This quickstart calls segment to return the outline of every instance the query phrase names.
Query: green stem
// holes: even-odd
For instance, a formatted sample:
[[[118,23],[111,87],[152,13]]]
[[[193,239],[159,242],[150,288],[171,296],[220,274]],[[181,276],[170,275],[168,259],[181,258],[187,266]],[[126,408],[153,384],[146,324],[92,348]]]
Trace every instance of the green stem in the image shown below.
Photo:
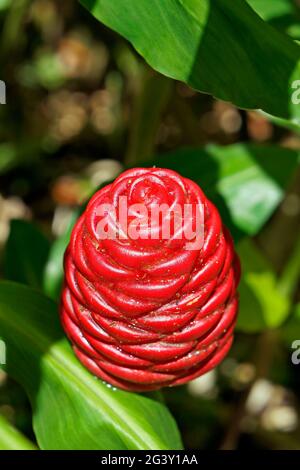
[[[135,166],[142,162],[146,162],[153,155],[155,144],[155,139],[161,119],[161,115],[165,109],[171,96],[174,84],[173,81],[147,68],[145,68],[141,91],[137,97],[133,112],[133,122],[130,133],[128,149],[125,159],[125,166]]]

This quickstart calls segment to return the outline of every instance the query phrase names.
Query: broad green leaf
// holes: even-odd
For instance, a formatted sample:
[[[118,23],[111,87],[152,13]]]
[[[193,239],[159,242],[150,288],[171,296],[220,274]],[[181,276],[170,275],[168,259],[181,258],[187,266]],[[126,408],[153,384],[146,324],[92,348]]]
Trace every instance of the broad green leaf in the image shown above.
[[[38,288],[42,287],[42,278],[44,269],[48,256],[50,244],[44,235],[32,224],[23,220],[15,220],[11,221],[10,234],[5,248],[4,265],[4,274],[7,279],[30,285]]]
[[[270,23],[271,25],[288,34],[292,37],[296,39],[300,39],[300,26],[299,22],[300,18],[300,9],[295,4],[294,0],[247,0],[248,4],[266,21]]]
[[[298,152],[274,146],[262,146],[242,144],[237,144],[224,147],[212,145],[202,149],[185,149],[157,157],[150,163],[172,169],[197,182],[215,203],[222,214],[225,222],[234,232],[238,230],[250,235],[256,234],[268,219],[283,198],[284,191],[290,179],[300,160]]]
[[[10,6],[11,2],[11,0],[0,0],[0,11],[2,11],[6,9]]]
[[[300,39],[300,9],[293,0],[277,0],[273,1],[267,0],[246,0],[250,5],[264,20],[269,22],[273,26],[280,30],[285,32],[295,39]],[[286,128],[294,132],[299,133],[300,131],[300,124],[298,120],[292,120],[282,119],[263,112],[260,113],[263,115],[273,123],[278,126]]]
[[[131,42],[136,49],[154,69],[172,78],[183,81],[199,91],[211,94],[220,99],[233,102],[237,107],[251,109],[260,109],[272,115],[287,119],[300,119],[300,107],[292,102],[293,91],[292,84],[300,78],[300,47],[290,38],[262,20],[244,0],[151,0],[113,0],[81,0],[81,2],[98,20],[119,33]]]
[[[57,307],[55,303],[38,292],[28,287],[8,282],[0,282],[0,334],[7,346],[7,372],[23,385],[27,391],[33,407],[33,425],[39,445],[42,449],[120,449],[177,449],[182,446],[175,422],[164,405],[145,396],[113,389],[91,375],[76,359],[66,339],[62,339],[62,332],[59,325]]]
[[[0,450],[34,450],[35,448],[34,444],[31,442],[7,421],[4,417],[0,415]]]
[[[240,297],[240,308],[237,325],[237,328],[245,332],[257,332],[269,328],[276,328],[283,324],[289,314],[290,302],[278,289],[276,277],[262,253],[258,250],[250,239],[246,239],[238,244],[237,249],[240,257],[243,273],[239,289]]]

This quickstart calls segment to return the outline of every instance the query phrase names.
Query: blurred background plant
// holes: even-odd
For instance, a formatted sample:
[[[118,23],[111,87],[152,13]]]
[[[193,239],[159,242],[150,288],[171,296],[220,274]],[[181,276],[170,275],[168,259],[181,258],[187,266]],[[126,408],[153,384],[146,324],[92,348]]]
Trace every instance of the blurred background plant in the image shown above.
[[[33,286],[56,300],[59,294],[62,272],[62,255],[73,223],[87,198],[105,182],[113,179],[127,166],[145,163],[170,167],[196,180],[216,203],[234,234],[243,265],[243,281],[241,285],[241,310],[234,347],[220,367],[185,386],[163,391],[164,399],[176,420],[186,448],[227,448],[300,449],[299,367],[291,362],[293,340],[300,339],[300,293],[299,289],[300,249],[299,229],[300,225],[300,134],[280,125],[261,113],[238,109],[233,105],[196,92],[186,84],[169,79],[153,71],[124,39],[97,22],[85,9],[74,1],[42,0],[0,0],[1,78],[7,85],[7,104],[0,106],[0,239],[2,277]],[[22,387],[0,369],[0,416],[13,425],[34,442],[29,401]],[[300,10],[298,2],[251,0],[250,4],[266,21],[296,40],[300,39]]]

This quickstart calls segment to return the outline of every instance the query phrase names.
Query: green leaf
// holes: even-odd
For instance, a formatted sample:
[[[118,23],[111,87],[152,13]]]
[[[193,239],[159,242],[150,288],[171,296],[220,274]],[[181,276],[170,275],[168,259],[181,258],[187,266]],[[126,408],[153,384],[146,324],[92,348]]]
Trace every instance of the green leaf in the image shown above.
[[[237,325],[237,328],[245,332],[258,332],[267,328],[276,328],[283,324],[289,314],[290,306],[290,302],[278,289],[276,277],[262,253],[258,250],[250,239],[246,239],[238,244],[237,250],[241,260],[242,270],[243,273],[239,289],[240,297],[240,308]]]
[[[300,29],[299,22],[300,16],[299,9],[293,0],[276,0],[272,1],[268,0],[247,0],[248,4],[266,21],[281,31],[285,32],[295,39],[300,39]]]
[[[240,235],[236,230],[251,235],[257,234],[283,198],[285,189],[300,160],[299,152],[274,146],[262,146],[242,144],[237,144],[224,147],[212,145],[202,149],[185,149],[156,157],[151,163],[155,165],[172,169],[197,182],[209,197],[214,201],[221,213],[225,222],[235,234]]]
[[[42,288],[42,278],[45,264],[47,260],[50,244],[44,235],[32,224],[23,220],[14,220],[11,222],[10,233],[5,249],[4,266],[4,274],[7,279],[27,284],[38,288]]]
[[[59,325],[57,307],[54,302],[28,287],[8,282],[0,282],[0,332],[7,346],[7,372],[25,387],[32,403],[34,428],[39,445],[43,449],[157,449],[177,449],[182,446],[175,422],[164,405],[144,396],[114,389],[94,377],[78,362],[66,340],[61,338],[62,332]]]
[[[211,94],[220,99],[232,102],[240,108],[260,109],[272,115],[287,119],[300,119],[300,107],[292,102],[293,89],[291,84],[300,77],[300,48],[294,41],[262,20],[244,0],[151,0],[113,0],[81,0],[81,2],[98,20],[119,33],[131,42],[136,49],[154,69],[172,78],[183,81],[199,91]]]
[[[33,450],[37,448],[32,443],[7,421],[4,417],[0,415],[0,450]]]

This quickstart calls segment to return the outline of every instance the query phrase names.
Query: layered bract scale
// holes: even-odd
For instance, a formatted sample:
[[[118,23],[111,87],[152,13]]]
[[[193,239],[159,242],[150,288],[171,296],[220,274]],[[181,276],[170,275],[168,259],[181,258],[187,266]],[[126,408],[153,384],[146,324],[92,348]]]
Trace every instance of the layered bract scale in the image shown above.
[[[135,391],[144,391],[182,384],[196,378],[212,369],[224,358],[231,346],[238,307],[237,289],[240,273],[239,264],[229,232],[223,225],[217,210],[195,183],[170,170],[155,168],[136,168],[123,173],[111,184],[98,191],[92,198],[73,230],[70,243],[65,253],[65,279],[61,303],[61,318],[62,324],[78,358],[91,372],[105,381],[119,388]],[[102,219],[98,209],[105,204],[111,204],[118,212],[121,196],[127,200],[129,223],[133,221],[133,214],[130,210],[131,205],[141,203],[150,210],[155,204],[165,204],[170,208],[186,206],[202,207],[204,227],[202,244],[196,249],[191,249],[188,244],[192,241],[186,238],[182,229],[180,238],[174,229],[167,239],[161,235],[168,217],[161,217],[159,226],[144,227],[144,238],[106,238],[99,235],[98,224]],[[195,214],[192,210],[190,218],[194,220]]]

